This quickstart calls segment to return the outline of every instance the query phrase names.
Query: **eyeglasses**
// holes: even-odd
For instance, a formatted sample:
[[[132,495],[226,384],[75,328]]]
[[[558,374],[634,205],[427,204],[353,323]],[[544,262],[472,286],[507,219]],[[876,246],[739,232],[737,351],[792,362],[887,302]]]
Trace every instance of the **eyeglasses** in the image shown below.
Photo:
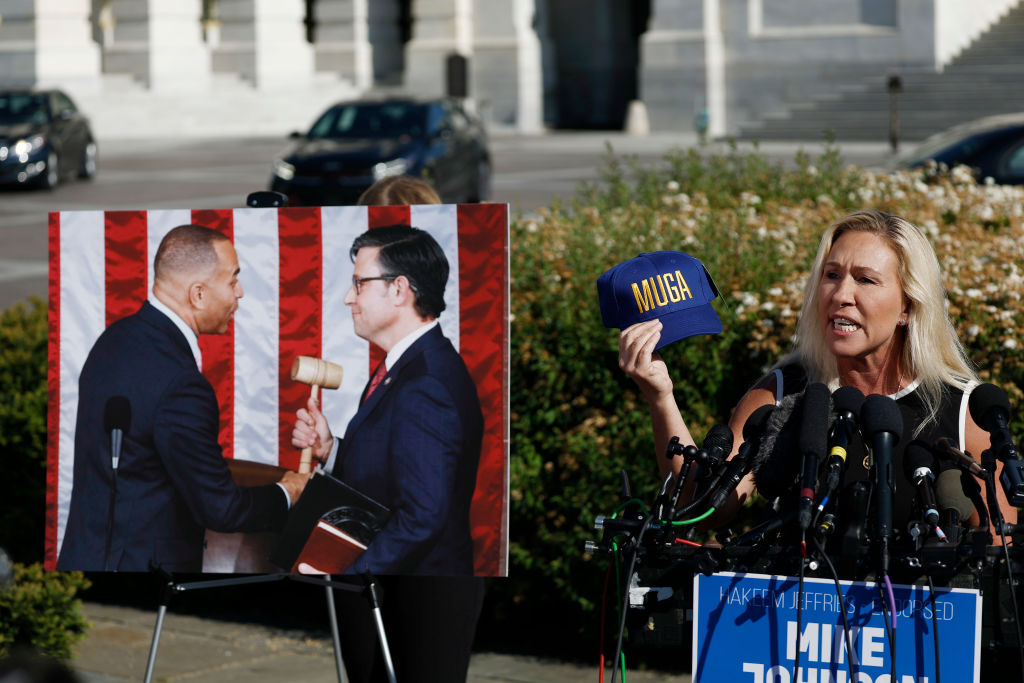
[[[361,294],[361,287],[364,282],[379,280],[390,281],[397,279],[398,275],[381,275],[383,276],[378,276],[358,278],[354,276],[352,278],[352,286],[355,288],[357,295]]]

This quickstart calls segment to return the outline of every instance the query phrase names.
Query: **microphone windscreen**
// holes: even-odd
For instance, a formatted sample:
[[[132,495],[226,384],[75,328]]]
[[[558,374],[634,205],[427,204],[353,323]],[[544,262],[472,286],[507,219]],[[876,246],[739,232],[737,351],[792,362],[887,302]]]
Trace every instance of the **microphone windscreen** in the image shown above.
[[[937,478],[936,489],[936,500],[940,510],[956,509],[961,519],[967,519],[974,510],[974,506],[970,499],[964,494],[961,481],[961,469],[950,469],[942,471]]]
[[[724,424],[718,423],[713,426],[706,435],[702,445],[705,451],[714,448],[719,448],[726,455],[731,454],[734,439],[732,430]]]
[[[832,401],[836,413],[852,413],[855,417],[860,413],[861,407],[865,399],[863,393],[855,387],[851,386],[841,386],[832,395]]]
[[[768,420],[776,406],[768,404],[757,408],[748,418],[743,427],[743,437],[744,441],[750,441],[759,437],[767,425]]]
[[[126,433],[129,429],[131,418],[131,408],[129,400],[125,396],[117,395],[109,398],[105,404],[104,415],[104,430],[109,433],[116,429]]]
[[[1010,405],[1008,397],[1005,391],[996,385],[989,383],[984,383],[975,388],[971,393],[969,399],[969,409],[972,417],[977,424],[990,431],[988,425],[994,411],[1000,411],[1007,420],[1010,413]]]
[[[830,403],[831,397],[828,388],[822,383],[812,383],[806,387],[802,402],[802,408],[801,429],[798,444],[801,453],[807,453],[822,457],[827,450],[827,437],[830,414]]]
[[[903,431],[903,419],[899,408],[895,401],[890,397],[877,394],[873,394],[865,398],[860,414],[862,431],[871,437],[882,432],[887,432],[895,435],[894,444],[898,443]]]
[[[904,452],[903,461],[903,468],[904,474],[909,481],[913,481],[915,471],[919,468],[923,467],[927,468],[934,473],[935,469],[935,456],[928,444],[920,440],[914,440],[908,444]]]

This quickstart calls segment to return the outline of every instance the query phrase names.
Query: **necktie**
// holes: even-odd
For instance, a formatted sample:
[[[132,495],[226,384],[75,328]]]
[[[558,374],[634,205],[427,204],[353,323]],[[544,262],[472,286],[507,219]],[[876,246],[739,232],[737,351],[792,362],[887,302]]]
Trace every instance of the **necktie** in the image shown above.
[[[364,403],[370,396],[381,382],[385,376],[387,371],[385,366],[385,362],[382,361],[377,367],[372,376],[370,382],[363,399]]]

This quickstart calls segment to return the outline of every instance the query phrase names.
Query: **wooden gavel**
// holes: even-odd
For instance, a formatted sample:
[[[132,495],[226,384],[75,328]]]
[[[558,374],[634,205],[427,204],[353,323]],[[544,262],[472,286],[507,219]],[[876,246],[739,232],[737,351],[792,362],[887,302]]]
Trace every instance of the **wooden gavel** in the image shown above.
[[[311,385],[311,399],[319,401],[318,389],[322,387],[328,389],[335,389],[339,387],[342,380],[343,370],[341,366],[334,363],[310,356],[297,356],[292,365],[290,375],[292,380]],[[311,471],[312,450],[309,446],[302,450],[300,458],[299,473],[307,473]]]

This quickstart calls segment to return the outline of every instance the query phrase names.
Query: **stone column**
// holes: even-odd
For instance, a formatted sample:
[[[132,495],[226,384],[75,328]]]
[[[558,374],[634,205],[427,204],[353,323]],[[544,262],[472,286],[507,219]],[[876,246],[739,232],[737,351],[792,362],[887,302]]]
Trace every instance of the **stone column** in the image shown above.
[[[723,135],[726,129],[725,76],[725,59],[719,13],[719,0],[653,0],[648,30],[641,38],[641,97],[646,104],[652,130],[695,131],[695,120],[706,114],[708,136]]]
[[[299,89],[312,84],[314,67],[313,50],[305,35],[305,3],[301,0],[219,0],[220,43],[213,51],[213,72],[218,73],[234,73],[260,90]]]
[[[368,89],[373,84],[373,56],[369,36],[369,24],[370,0],[318,0],[313,7],[315,24],[314,61],[316,72],[330,72],[351,81],[360,90]]]
[[[470,89],[488,122],[513,126],[522,132],[539,132],[543,127],[543,81],[541,63],[541,41],[535,29],[536,0],[476,0],[474,7],[473,51],[470,57]]]
[[[0,5],[0,81],[10,86],[61,86],[73,92],[97,90],[99,86],[100,60],[98,46],[92,41],[90,19],[90,0],[8,0]]]
[[[473,43],[473,13],[472,0],[418,0],[413,5],[414,12],[412,40],[406,45],[406,65],[404,82],[406,90],[422,96],[438,96],[444,94],[446,89],[446,59],[450,54],[455,53],[468,57],[470,78],[473,79],[474,63],[472,57]],[[469,92],[473,98],[477,93]]]
[[[151,90],[162,92],[203,92],[209,88],[211,68],[209,51],[202,39],[201,12],[201,0],[109,0],[109,15],[104,20],[105,36],[109,42],[103,46],[103,72],[111,74],[127,74],[138,80]]]

